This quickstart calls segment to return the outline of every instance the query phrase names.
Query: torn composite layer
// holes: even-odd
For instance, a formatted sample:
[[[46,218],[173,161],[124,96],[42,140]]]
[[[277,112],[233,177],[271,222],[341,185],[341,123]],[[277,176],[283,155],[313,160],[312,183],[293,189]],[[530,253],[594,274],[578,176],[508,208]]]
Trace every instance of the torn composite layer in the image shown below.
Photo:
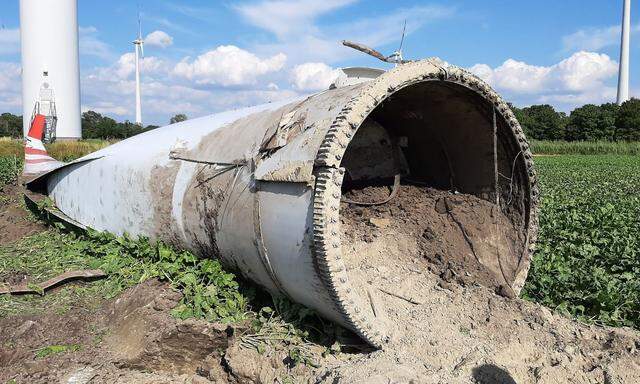
[[[522,180],[523,231],[528,239],[513,287],[519,292],[528,271],[531,245],[535,239],[537,224],[537,186],[530,151],[518,122],[504,101],[484,81],[461,69],[433,59],[401,65],[371,81],[330,90],[308,97],[217,114],[164,127],[132,137],[44,175],[30,183],[30,187],[45,189],[60,210],[70,218],[88,227],[118,234],[126,233],[160,239],[203,255],[220,257],[222,261],[271,291],[282,293],[354,331],[374,346],[381,346],[387,338],[387,329],[360,309],[367,301],[353,291],[342,259],[339,212],[342,181],[346,171],[340,166],[347,147],[362,123],[373,110],[401,90],[431,82],[458,87],[479,96],[490,110],[495,110],[519,159],[516,171]]]

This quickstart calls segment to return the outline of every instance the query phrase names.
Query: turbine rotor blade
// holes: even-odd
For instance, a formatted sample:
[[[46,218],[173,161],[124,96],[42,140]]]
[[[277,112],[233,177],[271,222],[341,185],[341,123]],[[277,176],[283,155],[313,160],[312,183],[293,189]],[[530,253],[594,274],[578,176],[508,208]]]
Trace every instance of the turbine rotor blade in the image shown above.
[[[376,50],[369,47],[363,44],[352,42],[347,40],[343,40],[342,43],[343,45],[357,50],[361,52],[365,53],[378,59],[385,62],[389,62],[388,58]]]
[[[401,41],[399,47],[398,52],[402,52],[402,48],[405,36],[406,28],[406,20],[405,18],[402,34]]]
[[[137,13],[138,19],[138,25],[139,29],[138,38],[140,40],[142,40],[141,27],[140,7],[139,3],[138,2],[138,15]]]

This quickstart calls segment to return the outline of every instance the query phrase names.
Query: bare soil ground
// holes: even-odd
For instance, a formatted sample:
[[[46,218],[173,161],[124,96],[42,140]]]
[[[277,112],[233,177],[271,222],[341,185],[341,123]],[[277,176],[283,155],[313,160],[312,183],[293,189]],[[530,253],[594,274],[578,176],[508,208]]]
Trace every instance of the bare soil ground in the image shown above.
[[[453,283],[448,290],[440,286],[438,277],[427,272],[420,274],[403,271],[403,275],[393,275],[394,271],[389,271],[390,278],[381,286],[398,291],[404,296],[413,298],[419,305],[376,291],[376,300],[386,309],[380,316],[385,317],[393,335],[390,343],[383,350],[360,356],[349,362],[327,367],[326,383],[540,383],[640,383],[640,334],[633,330],[583,325],[550,311],[544,307],[518,299],[505,298],[482,286],[462,287]]]
[[[169,314],[168,310],[176,304],[181,296],[165,284],[150,280],[127,291],[115,300],[103,302],[97,309],[75,308],[61,315],[53,311],[35,316],[19,316],[0,319],[0,381],[5,382],[12,379],[19,383],[36,382],[43,383],[66,382],[73,376],[90,378],[92,383],[133,382],[193,382],[199,378],[197,369],[208,369],[204,359],[210,354],[225,349],[234,330],[225,326],[203,322],[186,322],[178,324]],[[49,346],[76,346],[77,350],[57,353],[42,357],[37,352]],[[220,369],[220,375],[225,373]]]
[[[10,184],[3,187],[0,193],[0,245],[9,243],[17,240],[21,238],[44,230],[45,226],[33,218],[33,217],[28,211],[24,209],[24,204],[21,193],[22,189],[21,185]]]
[[[169,312],[179,302],[180,294],[167,285],[156,280],[149,280],[126,291],[116,299],[102,302],[96,309],[77,307],[61,315],[54,310],[38,315],[0,318],[0,382],[35,383],[248,383],[258,382],[272,383],[287,377],[312,377],[311,369],[303,365],[292,367],[287,362],[287,355],[273,351],[268,354],[260,354],[253,349],[239,347],[238,337],[248,329],[244,324],[229,325],[197,320],[176,320]],[[57,346],[68,346],[70,350],[43,356],[41,350]]]
[[[386,323],[392,336],[388,345],[380,351],[321,355],[322,346],[315,349],[317,367],[293,364],[286,352],[275,350],[259,353],[239,342],[248,329],[246,324],[229,325],[190,320],[177,320],[169,314],[181,295],[166,284],[151,280],[129,289],[115,299],[101,301],[90,307],[78,306],[63,312],[53,307],[38,315],[0,316],[0,382],[33,383],[265,383],[302,382],[345,383],[640,383],[640,333],[634,330],[581,324],[535,304],[501,295],[500,273],[478,269],[478,280],[472,279],[460,265],[476,260],[458,227],[458,237],[449,233],[442,243],[433,241],[449,223],[433,220],[450,220],[449,209],[466,224],[480,219],[470,209],[484,210],[482,203],[466,197],[447,196],[447,192],[435,191],[426,202],[413,190],[403,190],[392,206],[360,209],[345,216],[345,223],[356,217],[361,229],[349,233],[352,250],[365,252],[366,258],[355,252],[348,266],[363,284],[358,289],[370,291],[377,319]],[[449,210],[434,218],[416,218],[406,214],[422,204],[433,204],[433,210],[442,196],[448,199]],[[12,197],[14,214],[2,215],[1,226],[23,216],[18,201]],[[76,346],[67,351],[42,356],[42,349],[57,345]],[[518,238],[496,239],[491,245],[517,246]],[[441,264],[421,248],[444,252]],[[44,228],[35,223],[29,230],[36,231]],[[456,248],[464,255],[445,253]],[[11,280],[16,276],[3,276],[3,280]],[[2,204],[2,213],[10,209]]]

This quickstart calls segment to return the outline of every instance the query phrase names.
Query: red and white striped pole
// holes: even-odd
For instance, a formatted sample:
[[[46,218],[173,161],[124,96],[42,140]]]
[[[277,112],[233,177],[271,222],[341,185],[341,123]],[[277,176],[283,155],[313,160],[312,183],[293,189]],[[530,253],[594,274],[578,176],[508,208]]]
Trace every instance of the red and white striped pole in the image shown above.
[[[49,156],[42,142],[45,126],[45,116],[40,114],[36,114],[33,119],[25,143],[25,159],[23,175],[28,176],[32,176],[44,173],[59,167],[64,164]]]

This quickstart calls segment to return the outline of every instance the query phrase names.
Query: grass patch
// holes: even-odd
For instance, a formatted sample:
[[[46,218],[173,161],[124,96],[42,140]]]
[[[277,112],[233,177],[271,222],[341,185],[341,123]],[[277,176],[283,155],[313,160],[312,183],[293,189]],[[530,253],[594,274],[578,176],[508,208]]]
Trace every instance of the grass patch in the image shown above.
[[[89,140],[67,141],[57,141],[51,144],[45,145],[50,156],[60,161],[71,161],[90,153],[94,152],[116,142],[104,140],[90,139]],[[15,139],[4,138],[0,138],[0,158],[5,157],[13,157],[24,158],[24,141]]]
[[[168,281],[184,295],[178,307],[174,309],[174,315],[180,318],[202,318],[213,321],[232,322],[245,320],[248,309],[246,297],[241,293],[234,275],[223,270],[219,262],[215,260],[198,258],[189,252],[176,251],[160,242],[153,244],[146,239],[133,240],[127,237],[116,237],[108,234],[95,232],[79,235],[53,229],[24,239],[17,243],[0,248],[0,275],[28,275],[34,284],[67,271],[77,269],[102,269],[109,277],[86,285],[64,287],[58,294],[40,297],[26,296],[0,296],[0,316],[29,312],[37,312],[46,307],[67,308],[78,302],[85,304],[114,297],[127,288],[151,278]]]
[[[81,348],[81,346],[77,344],[72,344],[68,345],[53,345],[41,348],[36,351],[35,356],[37,358],[45,358],[49,356],[58,354],[62,353],[79,351]]]
[[[640,329],[640,157],[634,156],[572,156],[544,157],[536,159],[542,195],[540,222],[540,231],[528,279],[523,292],[524,297],[556,309],[585,321],[617,326],[630,326]]]
[[[71,161],[103,148],[113,143],[114,141],[91,139],[90,140],[70,141],[57,141],[51,144],[47,144],[46,147],[49,155],[58,160],[64,162]]]
[[[640,142],[620,142],[598,141],[593,142],[579,141],[570,142],[564,141],[546,141],[530,140],[532,152],[539,155],[640,155]]]
[[[12,184],[16,182],[20,173],[22,172],[23,166],[23,159],[16,156],[10,155],[12,156],[6,156],[0,157],[0,189],[2,189],[5,185]]]
[[[24,141],[5,137],[0,137],[0,158],[5,157],[13,157],[13,156],[17,157],[24,158]]]

